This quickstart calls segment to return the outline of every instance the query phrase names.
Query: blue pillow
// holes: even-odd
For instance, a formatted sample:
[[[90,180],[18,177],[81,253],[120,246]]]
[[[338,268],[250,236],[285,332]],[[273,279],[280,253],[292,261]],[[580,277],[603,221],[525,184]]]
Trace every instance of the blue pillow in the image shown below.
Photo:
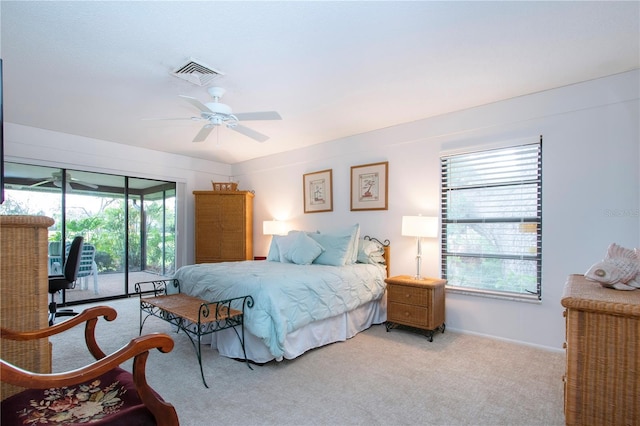
[[[284,236],[274,235],[273,234],[268,254],[266,260],[269,261],[280,262],[280,255],[277,243],[277,241]]]
[[[343,246],[338,246],[339,252],[337,253],[333,253],[324,257],[320,261],[314,263],[320,263],[339,266],[353,264],[357,262],[358,254],[358,243],[360,232],[360,227],[358,223],[343,230],[337,231],[333,231],[329,233],[320,233],[331,238],[334,237],[338,238],[345,236],[349,236],[350,238],[346,251],[346,255],[344,263],[340,263],[342,255],[341,251]]]
[[[303,232],[300,232],[294,235],[286,237],[278,242],[281,254],[281,258],[283,253],[286,261],[301,265],[309,265],[320,255],[324,252],[324,248],[320,244]]]
[[[310,234],[310,237],[320,244],[324,249],[325,251],[316,258],[312,263],[336,266],[344,266],[350,253],[349,251],[352,237],[350,234],[343,235],[319,234]]]
[[[281,256],[280,250],[278,246],[278,242],[282,239],[286,238],[290,235],[294,235],[304,231],[292,230],[286,235],[273,235],[267,257],[267,261],[291,263],[291,261],[284,258],[284,256]],[[313,232],[303,232],[307,235],[311,235]],[[318,231],[314,232],[318,234]]]

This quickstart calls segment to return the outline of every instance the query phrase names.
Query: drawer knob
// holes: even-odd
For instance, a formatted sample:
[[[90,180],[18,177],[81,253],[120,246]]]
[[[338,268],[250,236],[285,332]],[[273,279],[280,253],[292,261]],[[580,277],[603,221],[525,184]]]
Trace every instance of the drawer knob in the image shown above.
[[[408,294],[405,294],[405,296],[406,298],[410,298],[410,294],[406,293]]]
[[[406,318],[407,317],[411,316],[410,315],[410,314],[407,310],[405,313]]]

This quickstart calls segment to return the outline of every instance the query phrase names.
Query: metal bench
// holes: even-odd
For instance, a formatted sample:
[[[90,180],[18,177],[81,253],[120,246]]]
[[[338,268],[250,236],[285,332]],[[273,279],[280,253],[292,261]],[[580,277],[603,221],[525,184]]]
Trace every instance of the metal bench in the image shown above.
[[[146,321],[151,315],[168,322],[176,327],[178,333],[181,329],[189,338],[196,351],[203,383],[208,388],[202,367],[201,342],[201,337],[232,327],[240,341],[244,355],[244,360],[249,368],[253,369],[247,360],[244,339],[244,309],[253,307],[253,298],[249,295],[230,299],[211,302],[181,293],[178,279],[162,279],[135,283],[135,292],[139,295],[140,303],[140,335]]]

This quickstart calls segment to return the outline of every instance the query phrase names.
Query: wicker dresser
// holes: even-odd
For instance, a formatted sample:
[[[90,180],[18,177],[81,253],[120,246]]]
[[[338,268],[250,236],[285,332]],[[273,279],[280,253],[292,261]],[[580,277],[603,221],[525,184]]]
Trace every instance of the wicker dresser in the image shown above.
[[[53,226],[54,220],[48,217],[40,216],[0,215],[0,327],[22,331],[48,328],[48,278],[47,265],[48,227]],[[29,370],[44,373],[51,372],[51,355],[48,339],[27,342],[1,341],[0,352],[2,359]],[[0,400],[7,397],[22,389],[3,382],[0,391]]]
[[[582,275],[569,275],[561,302],[565,308],[566,326],[566,373],[564,378],[565,394],[565,417],[567,425],[640,425],[640,290],[622,291],[604,288],[599,284],[585,279]]]
[[[253,193],[248,191],[194,191],[195,201],[195,263],[203,263],[248,260],[253,260]]]

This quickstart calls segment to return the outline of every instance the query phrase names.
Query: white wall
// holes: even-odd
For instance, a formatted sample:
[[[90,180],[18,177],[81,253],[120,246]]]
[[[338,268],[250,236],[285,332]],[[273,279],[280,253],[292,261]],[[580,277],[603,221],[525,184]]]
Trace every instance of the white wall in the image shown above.
[[[543,134],[543,301],[535,304],[448,293],[446,315],[447,327],[552,348],[561,348],[565,332],[560,301],[567,274],[585,272],[590,265],[603,257],[609,243],[616,242],[627,247],[640,247],[640,221],[639,116],[640,72],[637,70],[604,78],[342,139],[280,155],[245,162],[232,167],[233,177],[255,191],[255,255],[266,255],[270,239],[260,233],[262,220],[287,219],[293,229],[327,230],[359,222],[363,233],[392,241],[392,275],[411,274],[415,272],[415,239],[400,236],[401,216],[409,214],[436,215],[439,211],[439,158],[440,152],[514,140],[535,140]],[[389,160],[389,211],[350,212],[350,166]],[[333,212],[303,214],[302,174],[325,169],[333,169]],[[439,248],[436,241],[427,241],[423,246],[423,275],[439,276]]]
[[[186,222],[178,223],[178,265],[193,262],[193,190],[209,190],[211,180],[225,180],[229,175],[240,182],[241,188],[255,190],[254,255],[266,255],[270,239],[261,234],[262,221],[274,218],[287,219],[293,228],[327,230],[360,222],[363,234],[391,239],[392,245],[392,274],[412,274],[415,270],[415,240],[400,235],[401,216],[408,214],[437,214],[439,210],[439,156],[442,151],[480,146],[490,143],[543,137],[543,299],[540,305],[447,293],[447,327],[552,348],[560,348],[564,338],[564,325],[560,301],[567,274],[585,272],[590,265],[603,257],[608,244],[614,241],[628,247],[640,247],[640,192],[639,69],[626,73],[363,134],[231,166],[13,124],[5,123],[5,152],[6,160],[175,181],[179,182],[179,211]],[[349,198],[350,166],[389,160],[389,209],[384,211],[351,212]],[[333,169],[334,212],[303,214],[302,174],[325,169]],[[439,249],[436,241],[426,241],[423,247],[423,275],[439,276]]]

